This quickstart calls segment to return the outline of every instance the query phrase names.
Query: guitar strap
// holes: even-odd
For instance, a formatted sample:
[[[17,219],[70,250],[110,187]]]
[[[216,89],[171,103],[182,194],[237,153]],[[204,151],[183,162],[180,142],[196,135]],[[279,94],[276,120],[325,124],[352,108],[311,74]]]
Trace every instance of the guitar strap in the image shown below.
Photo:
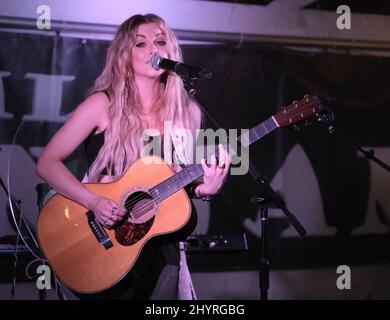
[[[194,143],[193,136],[189,136],[190,132],[187,130],[183,130],[173,127],[173,130],[171,130],[171,136],[173,147],[173,159],[174,163],[178,163],[182,168],[189,164],[193,164],[195,146],[196,144]],[[192,280],[187,263],[187,260],[185,252],[184,243],[179,241],[180,259],[178,300],[197,300],[195,291]]]
[[[176,128],[174,125],[171,131],[171,136],[173,147],[173,161],[177,163],[182,167],[194,163],[194,153],[196,146],[195,142],[194,137],[190,131],[184,129]]]
[[[196,292],[195,291],[192,280],[187,263],[187,259],[186,258],[184,242],[179,242],[180,258],[179,280],[178,297],[179,300],[197,300]]]

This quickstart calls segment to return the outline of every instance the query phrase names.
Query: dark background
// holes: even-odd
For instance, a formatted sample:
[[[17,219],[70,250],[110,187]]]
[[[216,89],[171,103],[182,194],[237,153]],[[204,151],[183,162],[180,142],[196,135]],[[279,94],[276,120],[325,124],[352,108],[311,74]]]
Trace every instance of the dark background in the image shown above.
[[[186,63],[208,68],[215,75],[212,79],[199,84],[199,96],[207,110],[223,129],[250,128],[278,112],[279,108],[312,93],[329,98],[335,117],[336,134],[357,145],[376,147],[390,147],[390,137],[387,123],[390,115],[390,59],[385,57],[357,56],[346,53],[334,53],[321,47],[315,52],[295,51],[284,48],[251,44],[237,48],[226,46],[183,46]],[[342,141],[322,128],[315,126],[302,126],[298,132],[291,127],[276,130],[251,147],[250,158],[253,164],[270,180],[281,168],[288,154],[294,146],[299,145],[303,148],[314,170],[320,188],[326,224],[336,228],[334,236],[319,236],[310,232],[310,225],[304,225],[308,232],[307,237],[282,237],[281,233],[289,226],[283,217],[270,217],[270,252],[271,269],[302,269],[335,266],[342,264],[355,265],[388,264],[390,256],[390,233],[351,235],[352,230],[363,225],[366,217],[369,195],[370,166],[367,160],[361,157],[350,143]],[[63,85],[62,114],[68,114],[84,99],[85,93],[102,69],[108,42],[103,41],[0,32],[0,69],[12,72],[11,76],[3,79],[6,111],[15,115],[13,119],[0,119],[0,144],[10,144],[21,121],[22,116],[31,112],[33,96],[33,82],[23,78],[26,73],[36,73],[74,75],[77,79]],[[248,251],[237,253],[201,254],[191,255],[189,260],[190,268],[196,272],[244,270],[258,270],[261,240],[243,227],[243,219],[256,220],[259,214],[256,206],[249,204],[249,198],[259,195],[259,187],[249,175],[230,177],[221,194],[214,198],[210,205],[210,222],[208,228],[209,234],[247,234]],[[16,141],[29,153],[30,147],[44,147],[62,123],[36,122],[26,122]],[[82,146],[67,162],[72,171],[81,178],[85,170]],[[376,214],[381,224],[389,230],[390,208],[377,201]],[[303,179],[296,182],[296,188],[307,188]],[[214,127],[213,121],[206,117],[206,126]],[[383,178],[388,180],[388,173],[382,170]],[[381,191],[384,195],[389,192],[384,185]],[[313,214],[307,211],[298,214]],[[284,190],[278,190],[282,197]]]

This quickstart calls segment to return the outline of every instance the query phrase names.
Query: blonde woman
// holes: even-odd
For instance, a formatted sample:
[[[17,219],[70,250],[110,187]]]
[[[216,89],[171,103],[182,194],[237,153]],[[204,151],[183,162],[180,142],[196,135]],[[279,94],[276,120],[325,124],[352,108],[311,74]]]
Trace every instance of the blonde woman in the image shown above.
[[[164,139],[164,123],[168,121],[176,128],[188,129],[195,135],[201,121],[201,113],[199,107],[189,96],[184,88],[182,80],[174,73],[162,70],[154,70],[149,59],[155,55],[182,62],[182,54],[176,37],[161,17],[152,14],[132,16],[120,26],[108,50],[104,69],[91,89],[87,98],[75,110],[70,118],[53,137],[45,149],[37,164],[37,173],[60,194],[79,203],[93,212],[100,223],[110,229],[125,216],[126,210],[112,200],[93,193],[86,188],[72,175],[63,162],[81,143],[86,142],[86,150],[88,161],[90,166],[84,181],[93,182],[108,182],[117,178],[135,161],[141,157],[145,144],[145,133],[150,132],[159,133],[160,138]],[[177,293],[179,257],[176,245],[163,245],[155,253],[149,268],[153,269],[154,279],[150,276],[139,284],[138,289],[129,296],[136,298],[176,299]],[[218,193],[222,187],[230,165],[230,157],[221,146],[219,161],[213,155],[209,164],[202,160],[202,166],[204,171],[203,182],[194,187],[194,197],[201,197]],[[179,147],[176,143],[173,148],[179,159],[183,156],[183,150],[193,147],[187,145]],[[175,171],[180,170],[178,164],[171,164]]]

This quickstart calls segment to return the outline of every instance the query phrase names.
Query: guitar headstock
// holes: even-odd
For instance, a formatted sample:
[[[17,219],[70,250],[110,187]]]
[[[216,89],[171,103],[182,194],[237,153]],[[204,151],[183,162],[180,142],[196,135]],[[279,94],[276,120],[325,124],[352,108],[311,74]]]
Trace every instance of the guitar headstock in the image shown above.
[[[294,101],[291,105],[282,108],[282,111],[274,115],[274,119],[277,123],[279,127],[283,127],[291,125],[296,123],[302,120],[309,118],[314,115],[319,114],[327,109],[325,107],[322,103],[320,98],[314,95],[305,95],[304,98],[298,101]]]

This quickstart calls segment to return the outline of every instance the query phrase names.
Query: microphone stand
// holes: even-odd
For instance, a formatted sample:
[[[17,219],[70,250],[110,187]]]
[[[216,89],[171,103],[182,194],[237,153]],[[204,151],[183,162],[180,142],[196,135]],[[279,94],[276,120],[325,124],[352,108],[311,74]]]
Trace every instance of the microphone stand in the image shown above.
[[[333,111],[329,107],[329,101],[327,101],[328,106],[327,111],[321,114],[316,116],[310,123],[312,123],[324,129],[331,135],[335,137],[344,143],[350,146],[356,150],[362,153],[366,159],[372,161],[384,169],[385,171],[390,172],[390,166],[385,163],[379,159],[375,155],[375,151],[372,149],[368,151],[364,150],[364,149],[343,137],[335,132],[335,126],[334,122],[335,118]]]
[[[294,215],[289,211],[283,202],[267,181],[263,174],[260,173],[254,165],[250,162],[250,173],[257,183],[260,185],[261,191],[260,193],[261,197],[256,197],[251,199],[250,202],[258,204],[260,208],[261,228],[261,256],[259,276],[260,300],[268,300],[269,278],[268,240],[268,211],[271,204],[281,210],[286,216],[287,221],[293,226],[300,236],[304,236],[307,232]]]
[[[261,174],[254,164],[249,159],[249,172],[256,182],[260,184],[262,192],[259,194],[263,197],[252,198],[249,202],[256,203],[260,206],[261,218],[261,246],[262,250],[261,255],[261,259],[259,271],[259,278],[260,300],[268,300],[269,278],[268,242],[268,209],[271,204],[280,209],[286,216],[287,221],[293,226],[300,236],[304,236],[307,232],[294,215],[289,211],[283,202],[269,184],[263,174]],[[199,74],[199,76],[187,77],[182,77],[186,88],[190,95],[196,99],[203,113],[212,121],[213,125],[217,128],[221,127],[205,108],[201,100],[197,94],[197,90],[195,86],[195,81],[200,80],[210,79],[212,75],[203,69]],[[205,77],[201,75],[208,75]]]
[[[13,256],[14,261],[13,266],[12,286],[11,293],[11,300],[15,299],[16,287],[16,281],[18,265],[19,260],[18,253],[19,240],[20,236],[18,232],[17,235],[15,244],[15,248]],[[0,178],[0,184],[4,191],[7,197],[11,199],[12,206],[13,206],[18,210],[19,216],[19,228],[21,228],[21,223],[27,224],[21,212],[21,208],[20,207],[21,201],[16,199],[13,195],[9,193],[1,177]]]

